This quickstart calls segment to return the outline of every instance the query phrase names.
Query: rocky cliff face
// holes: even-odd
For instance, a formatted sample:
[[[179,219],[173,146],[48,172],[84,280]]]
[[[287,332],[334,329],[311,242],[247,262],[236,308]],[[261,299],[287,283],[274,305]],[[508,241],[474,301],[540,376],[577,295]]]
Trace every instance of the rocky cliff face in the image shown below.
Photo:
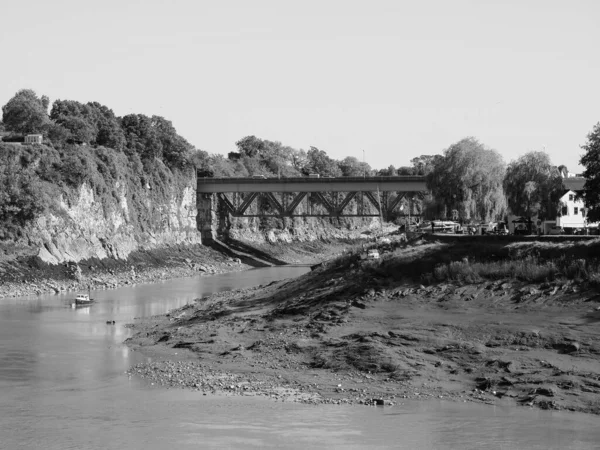
[[[126,183],[116,186],[118,197],[107,207],[106,203],[99,202],[90,186],[84,183],[68,197],[64,194],[57,202],[57,207],[41,216],[26,230],[26,238],[29,245],[37,249],[39,258],[46,263],[57,264],[67,261],[79,261],[92,258],[102,259],[106,258],[125,259],[133,252],[139,250],[148,250],[176,244],[199,244],[202,240],[196,228],[196,215],[195,186],[185,186],[181,192],[175,187],[169,192],[154,196],[149,190],[145,193],[136,192],[138,203],[134,209],[131,204],[132,193],[128,191]],[[146,214],[140,214],[140,204]],[[137,215],[137,220],[133,220],[133,214]]]
[[[312,242],[317,240],[352,239],[364,238],[364,231],[370,229],[377,230],[380,226],[379,219],[375,218],[338,219],[304,218],[287,219],[275,226],[268,226],[256,218],[238,218],[233,220],[227,235],[232,238],[249,242],[268,243]]]

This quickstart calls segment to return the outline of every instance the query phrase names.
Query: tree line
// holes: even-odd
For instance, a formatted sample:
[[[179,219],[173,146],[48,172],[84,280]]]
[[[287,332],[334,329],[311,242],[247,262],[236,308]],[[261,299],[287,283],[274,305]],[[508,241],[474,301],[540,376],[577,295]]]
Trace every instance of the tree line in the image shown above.
[[[429,194],[409,193],[401,203],[405,213],[432,218],[447,218],[464,222],[502,220],[509,210],[516,215],[553,220],[560,212],[559,198],[563,195],[561,172],[568,170],[563,166],[556,167],[545,152],[532,151],[506,165],[499,152],[486,146],[471,136],[451,145],[440,154],[419,156],[412,159],[409,166],[376,169],[352,156],[339,160],[333,159],[323,150],[313,146],[306,150],[289,147],[280,143],[248,135],[235,143],[237,149],[227,155],[213,154],[197,149],[177,132],[170,121],[160,116],[135,114],[117,117],[111,109],[97,102],[82,103],[72,100],[56,100],[51,107],[47,96],[38,96],[33,90],[21,90],[3,106],[1,127],[7,135],[38,133],[43,135],[46,143],[57,151],[64,164],[82,177],[70,176],[72,185],[85,181],[83,172],[99,162],[83,161],[86,168],[78,167],[78,155],[73,155],[72,146],[77,145],[80,153],[82,144],[122,154],[130,165],[137,167],[140,179],[145,178],[144,169],[161,162],[170,171],[183,171],[195,167],[201,176],[221,177],[272,176],[287,177],[304,176],[314,173],[322,176],[423,175],[428,180]],[[587,181],[583,196],[590,221],[600,220],[600,124],[596,124],[582,148],[585,152],[581,159]]]

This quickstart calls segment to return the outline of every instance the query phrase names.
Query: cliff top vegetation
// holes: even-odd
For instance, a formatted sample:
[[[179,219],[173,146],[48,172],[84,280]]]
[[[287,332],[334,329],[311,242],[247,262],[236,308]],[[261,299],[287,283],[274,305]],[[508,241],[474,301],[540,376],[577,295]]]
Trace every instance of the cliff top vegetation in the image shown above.
[[[237,149],[226,156],[197,149],[178,133],[170,121],[158,115],[129,114],[118,118],[109,107],[96,102],[83,103],[73,100],[57,100],[51,105],[47,96],[39,97],[34,91],[27,89],[18,92],[2,108],[0,131],[5,143],[0,145],[0,232],[12,234],[45,210],[53,207],[53,198],[87,182],[107,209],[118,196],[116,191],[126,180],[130,188],[151,189],[164,195],[174,185],[191,184],[196,170],[199,176],[218,177],[274,176],[283,177],[305,176],[314,173],[327,176],[398,175],[426,175],[430,193],[405,193],[400,208],[414,216],[459,220],[464,223],[503,220],[509,210],[515,214],[552,220],[560,213],[559,198],[564,192],[560,175],[567,170],[564,166],[554,166],[545,152],[529,152],[507,166],[499,153],[470,136],[451,145],[440,154],[419,156],[412,159],[410,166],[390,167],[377,170],[352,155],[337,161],[315,146],[307,150],[293,148],[276,141],[247,136],[235,143]],[[597,210],[593,171],[598,133],[596,128],[583,148],[590,156],[581,160],[587,168],[588,183],[584,197],[594,218]],[[44,136],[44,145],[22,146],[23,136],[29,133],[38,133]],[[131,198],[134,202],[142,197],[140,191]]]

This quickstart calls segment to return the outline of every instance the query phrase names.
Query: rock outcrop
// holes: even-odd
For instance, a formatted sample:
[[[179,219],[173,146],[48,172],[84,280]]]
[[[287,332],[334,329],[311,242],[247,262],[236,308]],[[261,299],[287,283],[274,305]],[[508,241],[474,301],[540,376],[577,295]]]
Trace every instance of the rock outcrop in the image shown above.
[[[154,204],[149,194],[143,202],[144,206],[153,212],[153,216],[161,218],[147,223],[135,223],[131,215],[139,213],[130,207],[129,200],[130,194],[124,185],[116,186],[119,196],[110,209],[98,201],[90,186],[84,183],[74,193],[71,199],[61,197],[58,202],[58,210],[50,211],[36,219],[32,226],[26,230],[27,244],[37,249],[37,256],[43,261],[50,264],[58,264],[67,261],[78,261],[93,258],[102,259],[106,258],[125,259],[135,250],[149,250],[175,244],[201,244],[201,238],[196,228],[195,186],[186,186],[181,193],[175,188],[165,196],[162,202]]]

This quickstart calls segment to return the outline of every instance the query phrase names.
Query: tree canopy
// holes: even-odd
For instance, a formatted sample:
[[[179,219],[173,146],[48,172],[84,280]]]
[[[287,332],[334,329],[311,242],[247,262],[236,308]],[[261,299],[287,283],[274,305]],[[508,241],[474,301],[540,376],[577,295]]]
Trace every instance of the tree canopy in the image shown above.
[[[50,122],[47,114],[48,98],[44,96],[40,99],[33,90],[25,89],[17,92],[2,109],[2,120],[7,130],[25,134],[32,133],[42,133]]]
[[[541,219],[551,219],[556,217],[557,213],[558,202],[562,193],[562,180],[559,170],[551,163],[549,155],[545,152],[534,151],[525,154],[508,165],[504,181],[504,187],[509,208],[513,214],[528,217],[537,216]]]
[[[600,221],[600,121],[587,136],[587,142],[581,148],[585,151],[580,160],[580,164],[585,168],[583,175],[586,179],[584,187],[583,197],[585,205],[587,209],[587,215],[588,221],[593,222]]]
[[[417,157],[410,160],[413,167],[413,175],[427,175],[432,172],[435,166],[436,162],[440,161],[441,158],[444,158],[440,155],[421,155]]]
[[[343,176],[351,176],[355,177],[370,174],[371,170],[370,166],[366,163],[359,161],[356,157],[352,156],[348,156],[339,163],[339,167],[341,171]]]
[[[465,221],[474,220],[493,220],[504,215],[506,206],[502,183],[504,178],[505,166],[501,156],[497,151],[486,147],[474,138],[468,137],[454,144],[444,151],[444,155],[437,158],[425,158],[433,167],[427,177],[428,185],[437,201],[445,208],[444,215],[450,218],[452,209],[458,211],[459,219]],[[420,170],[425,171],[426,163],[420,166],[420,161],[412,161]]]
[[[303,171],[306,175],[313,173],[323,176],[331,176],[335,177],[343,175],[336,161],[329,157],[326,152],[315,147],[311,147],[307,152],[307,163]]]

